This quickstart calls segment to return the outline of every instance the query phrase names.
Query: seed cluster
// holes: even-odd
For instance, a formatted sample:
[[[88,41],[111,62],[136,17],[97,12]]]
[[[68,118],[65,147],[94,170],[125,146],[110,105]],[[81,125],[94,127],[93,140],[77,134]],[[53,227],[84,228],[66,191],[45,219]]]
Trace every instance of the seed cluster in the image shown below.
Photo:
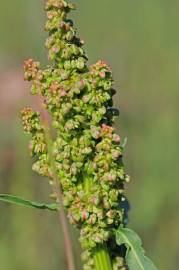
[[[118,110],[113,107],[112,97],[115,93],[111,71],[104,61],[99,61],[88,68],[87,63],[87,57],[83,48],[84,42],[78,38],[72,21],[67,18],[67,13],[75,7],[63,0],[48,0],[46,4],[47,18],[46,29],[49,33],[46,43],[48,51],[48,56],[51,66],[44,70],[40,70],[40,64],[31,59],[24,62],[25,79],[32,82],[31,93],[42,95],[44,102],[44,106],[50,114],[52,127],[55,132],[55,137],[52,142],[52,154],[49,154],[45,134],[45,128],[41,122],[39,113],[29,108],[22,110],[22,120],[25,131],[32,134],[30,145],[31,155],[37,159],[33,166],[33,170],[52,179],[52,168],[49,160],[52,155],[56,171],[63,194],[63,203],[67,211],[69,221],[80,229],[80,241],[84,251],[82,258],[84,262],[84,270],[94,269],[93,254],[96,246],[109,241],[113,236],[113,229],[117,227],[124,222],[125,215],[120,203],[125,200],[124,194],[124,183],[130,179],[125,173],[122,158],[122,150],[120,137],[112,126],[115,116],[118,116]],[[114,255],[114,270],[122,269],[121,259]]]

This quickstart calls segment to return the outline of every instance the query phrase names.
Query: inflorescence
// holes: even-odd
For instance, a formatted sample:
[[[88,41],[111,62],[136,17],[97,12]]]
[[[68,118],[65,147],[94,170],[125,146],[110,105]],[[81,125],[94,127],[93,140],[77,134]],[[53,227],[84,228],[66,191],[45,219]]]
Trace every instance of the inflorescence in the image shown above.
[[[53,186],[53,170],[51,166],[50,158],[53,157],[55,168],[63,194],[63,202],[69,221],[80,229],[80,239],[81,245],[84,250],[82,257],[84,261],[84,269],[94,269],[93,253],[97,245],[113,243],[113,230],[125,221],[125,214],[121,204],[125,199],[124,194],[124,185],[129,179],[124,170],[122,159],[122,152],[121,139],[113,127],[114,118],[118,115],[118,110],[114,108],[112,98],[115,93],[111,70],[103,60],[89,67],[87,65],[87,57],[83,48],[84,42],[76,36],[76,31],[71,20],[66,17],[75,6],[63,0],[48,0],[46,4],[47,20],[45,28],[49,35],[46,42],[46,46],[48,50],[48,56],[51,66],[44,70],[40,69],[40,64],[31,59],[24,62],[25,79],[32,82],[31,94],[43,96],[43,104],[51,118],[51,127],[55,133],[53,140],[51,138],[51,154],[46,139],[46,128],[41,119],[39,112],[35,112],[30,108],[25,108],[21,113],[24,130],[32,135],[32,139],[29,145],[32,157],[37,158],[32,169],[44,176],[48,177]],[[122,269],[123,261],[115,252],[115,245],[112,250],[108,248],[113,260],[114,270]]]

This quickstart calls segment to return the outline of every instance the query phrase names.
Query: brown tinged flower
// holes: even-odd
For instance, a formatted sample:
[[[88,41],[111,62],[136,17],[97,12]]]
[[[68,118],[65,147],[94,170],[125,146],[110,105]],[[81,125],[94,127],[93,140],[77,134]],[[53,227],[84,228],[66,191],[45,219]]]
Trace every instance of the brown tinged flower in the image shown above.
[[[27,59],[29,60],[24,61],[24,76],[25,80],[30,80],[28,81],[35,79],[37,74],[38,74],[40,63],[38,62],[33,61],[32,59]]]

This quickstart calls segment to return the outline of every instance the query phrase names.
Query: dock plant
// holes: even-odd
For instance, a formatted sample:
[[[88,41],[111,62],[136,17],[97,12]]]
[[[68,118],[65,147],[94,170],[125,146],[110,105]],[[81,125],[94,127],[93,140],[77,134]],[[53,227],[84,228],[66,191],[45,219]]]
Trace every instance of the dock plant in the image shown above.
[[[42,107],[41,111],[36,111],[29,107],[24,108],[21,112],[21,117],[24,131],[31,134],[31,140],[29,144],[30,153],[34,161],[32,169],[49,180],[52,192],[51,196],[54,200],[54,204],[47,204],[31,202],[14,196],[6,195],[0,195],[1,200],[38,208],[58,211],[61,219],[66,246],[68,270],[75,270],[69,234],[66,219],[79,230],[79,239],[82,250],[82,258],[84,270],[157,270],[154,264],[145,256],[140,239],[135,232],[127,228],[129,204],[125,194],[125,184],[129,182],[129,177],[126,173],[123,162],[123,156],[124,144],[113,126],[115,118],[119,115],[119,110],[113,107],[113,97],[116,92],[113,88],[113,79],[111,69],[102,59],[89,67],[88,58],[84,49],[84,41],[78,37],[73,22],[68,16],[69,12],[75,9],[74,5],[64,0],[47,0],[45,6],[47,17],[45,29],[49,34],[45,44],[48,51],[48,58],[49,64],[45,69],[41,68],[40,63],[31,59],[24,62],[24,79],[32,82],[31,91],[32,95],[36,95]]]

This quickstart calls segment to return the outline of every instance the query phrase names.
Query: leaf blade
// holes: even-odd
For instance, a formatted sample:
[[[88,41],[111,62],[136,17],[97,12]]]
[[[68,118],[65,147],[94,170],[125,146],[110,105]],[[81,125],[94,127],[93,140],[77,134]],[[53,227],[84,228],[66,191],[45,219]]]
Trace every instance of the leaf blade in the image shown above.
[[[116,240],[118,245],[126,244],[125,245],[127,249],[125,260],[126,258],[126,262],[129,268],[129,270],[157,270],[156,266],[154,264],[149,258],[145,256],[145,252],[142,246],[142,242],[138,235],[133,231],[131,229],[125,228],[120,227],[116,232]]]
[[[20,197],[12,195],[4,194],[0,194],[0,201],[9,203],[14,204],[31,208],[41,209],[42,210],[46,210],[57,211],[58,209],[58,205],[56,204],[48,204],[36,202],[24,199]]]

